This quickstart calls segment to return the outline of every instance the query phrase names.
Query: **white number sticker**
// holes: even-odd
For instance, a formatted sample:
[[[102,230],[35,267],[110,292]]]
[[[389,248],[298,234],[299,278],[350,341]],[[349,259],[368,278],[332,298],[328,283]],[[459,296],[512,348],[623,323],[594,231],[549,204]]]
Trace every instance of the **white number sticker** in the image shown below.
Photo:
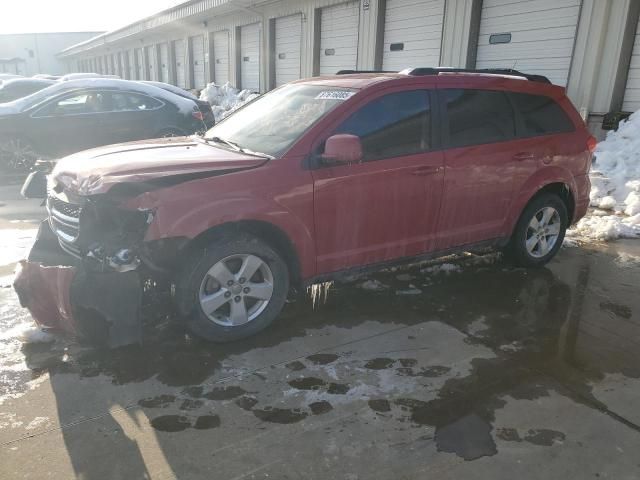
[[[314,99],[331,100],[346,100],[355,94],[355,92],[349,91],[340,91],[333,90],[329,91],[324,91],[319,93]]]

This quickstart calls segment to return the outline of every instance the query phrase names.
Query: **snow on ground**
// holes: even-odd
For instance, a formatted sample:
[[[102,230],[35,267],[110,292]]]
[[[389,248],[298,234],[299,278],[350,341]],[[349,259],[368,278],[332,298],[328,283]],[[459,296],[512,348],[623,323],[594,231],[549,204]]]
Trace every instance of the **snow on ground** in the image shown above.
[[[248,90],[239,90],[235,88],[228,82],[223,85],[219,86],[214,83],[208,84],[202,91],[199,98],[208,102],[212,107],[216,122],[220,121],[245,103],[259,96],[259,94]]]
[[[12,264],[26,257],[27,252],[33,243],[37,233],[37,229],[4,229],[0,231],[0,266],[4,266]]]
[[[622,121],[617,131],[608,132],[606,139],[598,144],[595,152],[596,160],[592,168],[590,176],[592,186],[590,196],[591,206],[595,208],[573,228],[567,232],[569,245],[576,240],[612,240],[618,238],[640,238],[640,111],[635,113],[626,121]]]

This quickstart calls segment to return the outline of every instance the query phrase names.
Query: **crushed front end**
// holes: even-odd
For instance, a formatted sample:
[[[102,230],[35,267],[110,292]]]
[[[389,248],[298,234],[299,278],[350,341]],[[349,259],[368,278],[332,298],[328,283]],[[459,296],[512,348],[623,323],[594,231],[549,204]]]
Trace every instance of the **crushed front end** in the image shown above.
[[[112,348],[142,341],[142,329],[140,316],[143,286],[147,276],[140,272],[145,249],[144,236],[153,215],[152,211],[129,210],[122,207],[108,195],[88,196],[72,195],[60,185],[50,185],[46,202],[48,217],[41,225],[35,242],[27,258],[19,264],[14,284],[22,306],[27,308],[40,326],[102,341]]]

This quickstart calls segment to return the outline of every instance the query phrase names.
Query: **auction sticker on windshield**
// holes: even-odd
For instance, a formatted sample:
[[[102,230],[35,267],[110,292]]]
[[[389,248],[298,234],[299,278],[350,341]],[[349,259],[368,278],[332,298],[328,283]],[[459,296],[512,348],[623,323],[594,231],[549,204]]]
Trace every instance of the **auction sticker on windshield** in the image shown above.
[[[314,99],[333,100],[345,100],[349,98],[356,93],[352,91],[343,91],[331,90],[329,91],[323,91],[318,94]]]

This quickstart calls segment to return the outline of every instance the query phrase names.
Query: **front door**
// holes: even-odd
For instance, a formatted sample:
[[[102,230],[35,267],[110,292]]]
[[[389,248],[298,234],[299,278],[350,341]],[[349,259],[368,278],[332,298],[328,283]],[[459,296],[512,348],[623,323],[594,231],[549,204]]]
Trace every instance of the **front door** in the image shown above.
[[[322,274],[414,255],[431,250],[435,247],[436,226],[440,205],[443,175],[443,153],[433,150],[431,115],[431,92],[423,89],[383,94],[363,105],[334,130],[330,134],[345,133],[360,136],[363,148],[363,159],[359,164],[319,167],[313,171],[314,185],[314,201],[317,272]]]

